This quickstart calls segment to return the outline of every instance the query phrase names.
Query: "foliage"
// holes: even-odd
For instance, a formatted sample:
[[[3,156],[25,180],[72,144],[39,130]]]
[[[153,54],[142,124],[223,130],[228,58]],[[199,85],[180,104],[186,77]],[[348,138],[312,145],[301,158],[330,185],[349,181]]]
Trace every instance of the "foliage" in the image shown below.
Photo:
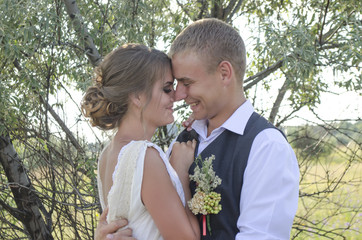
[[[362,134],[361,136],[362,129],[361,120],[355,123],[347,122],[342,122],[333,124],[319,125],[311,125],[292,127],[287,127],[288,138],[293,148],[298,154],[298,155],[304,159],[309,157],[314,161],[320,161],[321,157],[327,159],[331,154],[336,152],[336,149],[343,148],[348,146],[352,148],[360,146],[362,142]]]
[[[264,75],[273,73],[268,81],[263,80],[263,86],[267,89],[276,83],[276,79],[281,78],[284,82],[279,91],[271,108],[269,119],[278,126],[285,121],[290,115],[304,107],[314,109],[320,102],[321,93],[328,91],[328,86],[335,85],[343,88],[361,93],[361,55],[360,51],[362,43],[360,39],[361,33],[361,12],[362,6],[360,1],[320,1],[304,0],[302,1],[281,1],[281,5],[275,1],[258,1],[248,2],[247,6],[253,10],[247,18],[250,24],[258,26],[258,34],[252,37],[256,43],[249,53],[252,60],[247,75],[256,76],[265,69]],[[288,101],[292,110],[284,116],[276,116],[282,103],[277,101],[279,97]],[[247,89],[257,83],[258,78],[250,77],[245,80]],[[325,77],[327,69],[335,74],[341,73],[335,81]],[[254,13],[259,17],[250,17]]]
[[[362,78],[361,73],[361,1],[354,0],[340,1],[318,1],[314,0],[288,1],[275,1],[179,0],[148,0],[142,1],[100,0],[69,1],[65,0],[0,0],[0,137],[9,136],[26,172],[23,176],[29,179],[40,202],[37,206],[41,210],[47,226],[55,239],[92,239],[99,209],[95,179],[97,158],[104,141],[97,138],[94,143],[82,135],[89,131],[79,109],[79,103],[73,93],[75,88],[83,92],[90,84],[95,63],[88,58],[90,53],[84,37],[87,32],[101,58],[117,46],[130,42],[139,42],[165,51],[178,33],[191,21],[207,17],[216,17],[236,26],[240,18],[246,19],[247,24],[238,27],[241,34],[250,29],[253,34],[248,40],[248,70],[245,79],[245,90],[256,106],[260,98],[259,89],[265,88],[272,97],[271,103],[261,107],[258,111],[269,115],[269,120],[279,126],[289,119],[302,108],[316,109],[320,101],[320,96],[332,84],[347,91],[361,93]],[[330,195],[349,184],[360,184],[361,179],[345,180],[345,174],[360,160],[361,138],[361,120],[356,123],[339,123],[325,122],[319,126],[309,125],[304,128],[294,128],[288,135],[297,152],[302,174],[301,183],[307,183],[310,189],[301,188],[301,200],[318,207],[326,203]],[[16,239],[29,237],[29,233],[17,217],[18,213],[5,168],[0,168],[0,239]],[[350,227],[334,229],[322,224],[312,225],[312,215],[298,213],[293,232],[295,239],[307,232],[319,236],[338,238]],[[340,172],[331,180],[329,170],[314,176],[315,182],[310,181],[311,168],[331,159],[343,165],[345,170]],[[153,139],[165,149],[180,129],[181,118],[171,127],[161,128]],[[68,16],[66,2],[75,2],[79,12],[78,16]],[[334,79],[324,77],[326,67],[338,76]],[[184,105],[179,105],[179,113],[186,116],[189,112]],[[75,30],[74,17],[80,19],[81,31]],[[290,106],[289,112],[281,113],[280,108],[284,105]],[[66,105],[57,98],[65,94],[68,101]],[[274,87],[280,88],[276,96],[270,93]],[[358,205],[351,210],[352,216],[362,206]],[[75,114],[75,124],[68,119],[71,114]],[[312,187],[321,186],[319,182],[325,182],[324,186],[316,190]],[[310,232],[306,226],[315,229]],[[325,231],[336,233],[331,235]]]
[[[313,156],[313,160],[317,160],[321,156],[330,154],[331,149],[324,145],[318,143],[322,140],[327,132],[321,127],[306,127],[300,127],[300,129],[295,131],[294,133],[290,135],[291,141],[292,146],[295,151],[300,151],[299,154],[303,157],[309,156]]]

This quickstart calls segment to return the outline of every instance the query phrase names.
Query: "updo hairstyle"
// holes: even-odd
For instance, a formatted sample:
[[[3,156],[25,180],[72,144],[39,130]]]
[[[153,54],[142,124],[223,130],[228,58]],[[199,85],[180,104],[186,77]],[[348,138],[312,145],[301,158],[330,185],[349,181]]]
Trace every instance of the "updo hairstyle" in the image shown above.
[[[110,52],[95,70],[94,85],[88,88],[81,102],[81,106],[84,116],[89,118],[92,125],[104,130],[108,130],[113,129],[119,126],[128,109],[129,97],[131,94],[146,93],[148,103],[151,100],[153,87],[157,80],[162,78],[171,67],[171,62],[165,53],[139,44],[126,44]]]

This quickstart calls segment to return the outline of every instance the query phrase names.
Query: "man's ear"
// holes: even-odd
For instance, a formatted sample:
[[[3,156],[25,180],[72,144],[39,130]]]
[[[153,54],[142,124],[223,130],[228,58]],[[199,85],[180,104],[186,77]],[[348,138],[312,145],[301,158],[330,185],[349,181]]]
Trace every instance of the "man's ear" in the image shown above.
[[[233,73],[233,69],[232,64],[228,61],[222,61],[219,65],[219,71],[224,85],[229,85],[231,82],[232,77]]]

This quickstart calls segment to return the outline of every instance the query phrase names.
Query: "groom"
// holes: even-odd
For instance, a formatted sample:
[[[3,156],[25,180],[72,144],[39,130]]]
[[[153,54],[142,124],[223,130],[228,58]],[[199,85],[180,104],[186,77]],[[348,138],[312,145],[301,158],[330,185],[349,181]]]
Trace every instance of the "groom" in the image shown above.
[[[204,19],[192,23],[180,33],[172,44],[169,55],[172,60],[173,75],[178,81],[175,94],[177,100],[184,100],[191,107],[195,121],[192,125],[192,133],[196,134],[199,142],[197,152],[204,158],[215,155],[213,166],[216,173],[222,180],[222,184],[216,188],[216,192],[221,194],[222,211],[218,214],[210,216],[212,235],[207,231],[201,239],[290,239],[290,233],[298,202],[299,174],[298,164],[294,153],[283,134],[276,128],[255,112],[250,101],[246,99],[243,89],[243,80],[246,68],[246,53],[243,41],[237,31],[222,21],[215,19]],[[180,134],[179,138],[188,138],[190,133],[185,131]],[[123,236],[114,235],[114,239],[128,239]],[[196,186],[191,184],[190,187],[193,194]],[[191,165],[190,172],[192,174],[195,165]],[[202,230],[202,219],[199,226]],[[121,235],[122,231],[116,234]]]

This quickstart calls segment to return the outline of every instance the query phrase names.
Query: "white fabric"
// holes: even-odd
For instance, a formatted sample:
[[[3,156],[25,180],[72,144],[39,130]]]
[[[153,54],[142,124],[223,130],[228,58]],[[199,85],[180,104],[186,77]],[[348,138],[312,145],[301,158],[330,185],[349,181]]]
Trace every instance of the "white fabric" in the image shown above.
[[[156,145],[147,141],[132,141],[121,149],[115,169],[112,176],[113,184],[108,194],[108,203],[109,211],[107,217],[107,221],[108,223],[120,218],[128,218],[128,227],[132,228],[134,237],[139,240],[146,239],[163,239],[158,230],[151,216],[143,204],[141,198],[141,191],[145,154],[148,147],[153,147],[158,151],[163,161],[170,176],[172,182],[183,204],[185,205],[185,200],[182,185],[175,171],[170,164],[164,152]],[[102,184],[98,174],[98,185],[100,200],[103,210],[105,207],[102,191]]]
[[[257,135],[253,142],[244,176],[243,184],[240,201],[240,214],[237,224],[239,231],[235,238],[236,240],[275,239],[290,239],[290,233],[294,217],[297,209],[299,193],[299,169],[296,157],[291,147],[278,130],[274,129],[265,129]],[[192,127],[199,135],[199,142],[198,154],[200,153],[226,129],[241,135],[243,135],[247,123],[254,110],[250,101],[245,101],[233,114],[229,119],[207,136],[207,120],[198,120],[193,123]],[[167,153],[171,153],[172,145],[171,145]]]

